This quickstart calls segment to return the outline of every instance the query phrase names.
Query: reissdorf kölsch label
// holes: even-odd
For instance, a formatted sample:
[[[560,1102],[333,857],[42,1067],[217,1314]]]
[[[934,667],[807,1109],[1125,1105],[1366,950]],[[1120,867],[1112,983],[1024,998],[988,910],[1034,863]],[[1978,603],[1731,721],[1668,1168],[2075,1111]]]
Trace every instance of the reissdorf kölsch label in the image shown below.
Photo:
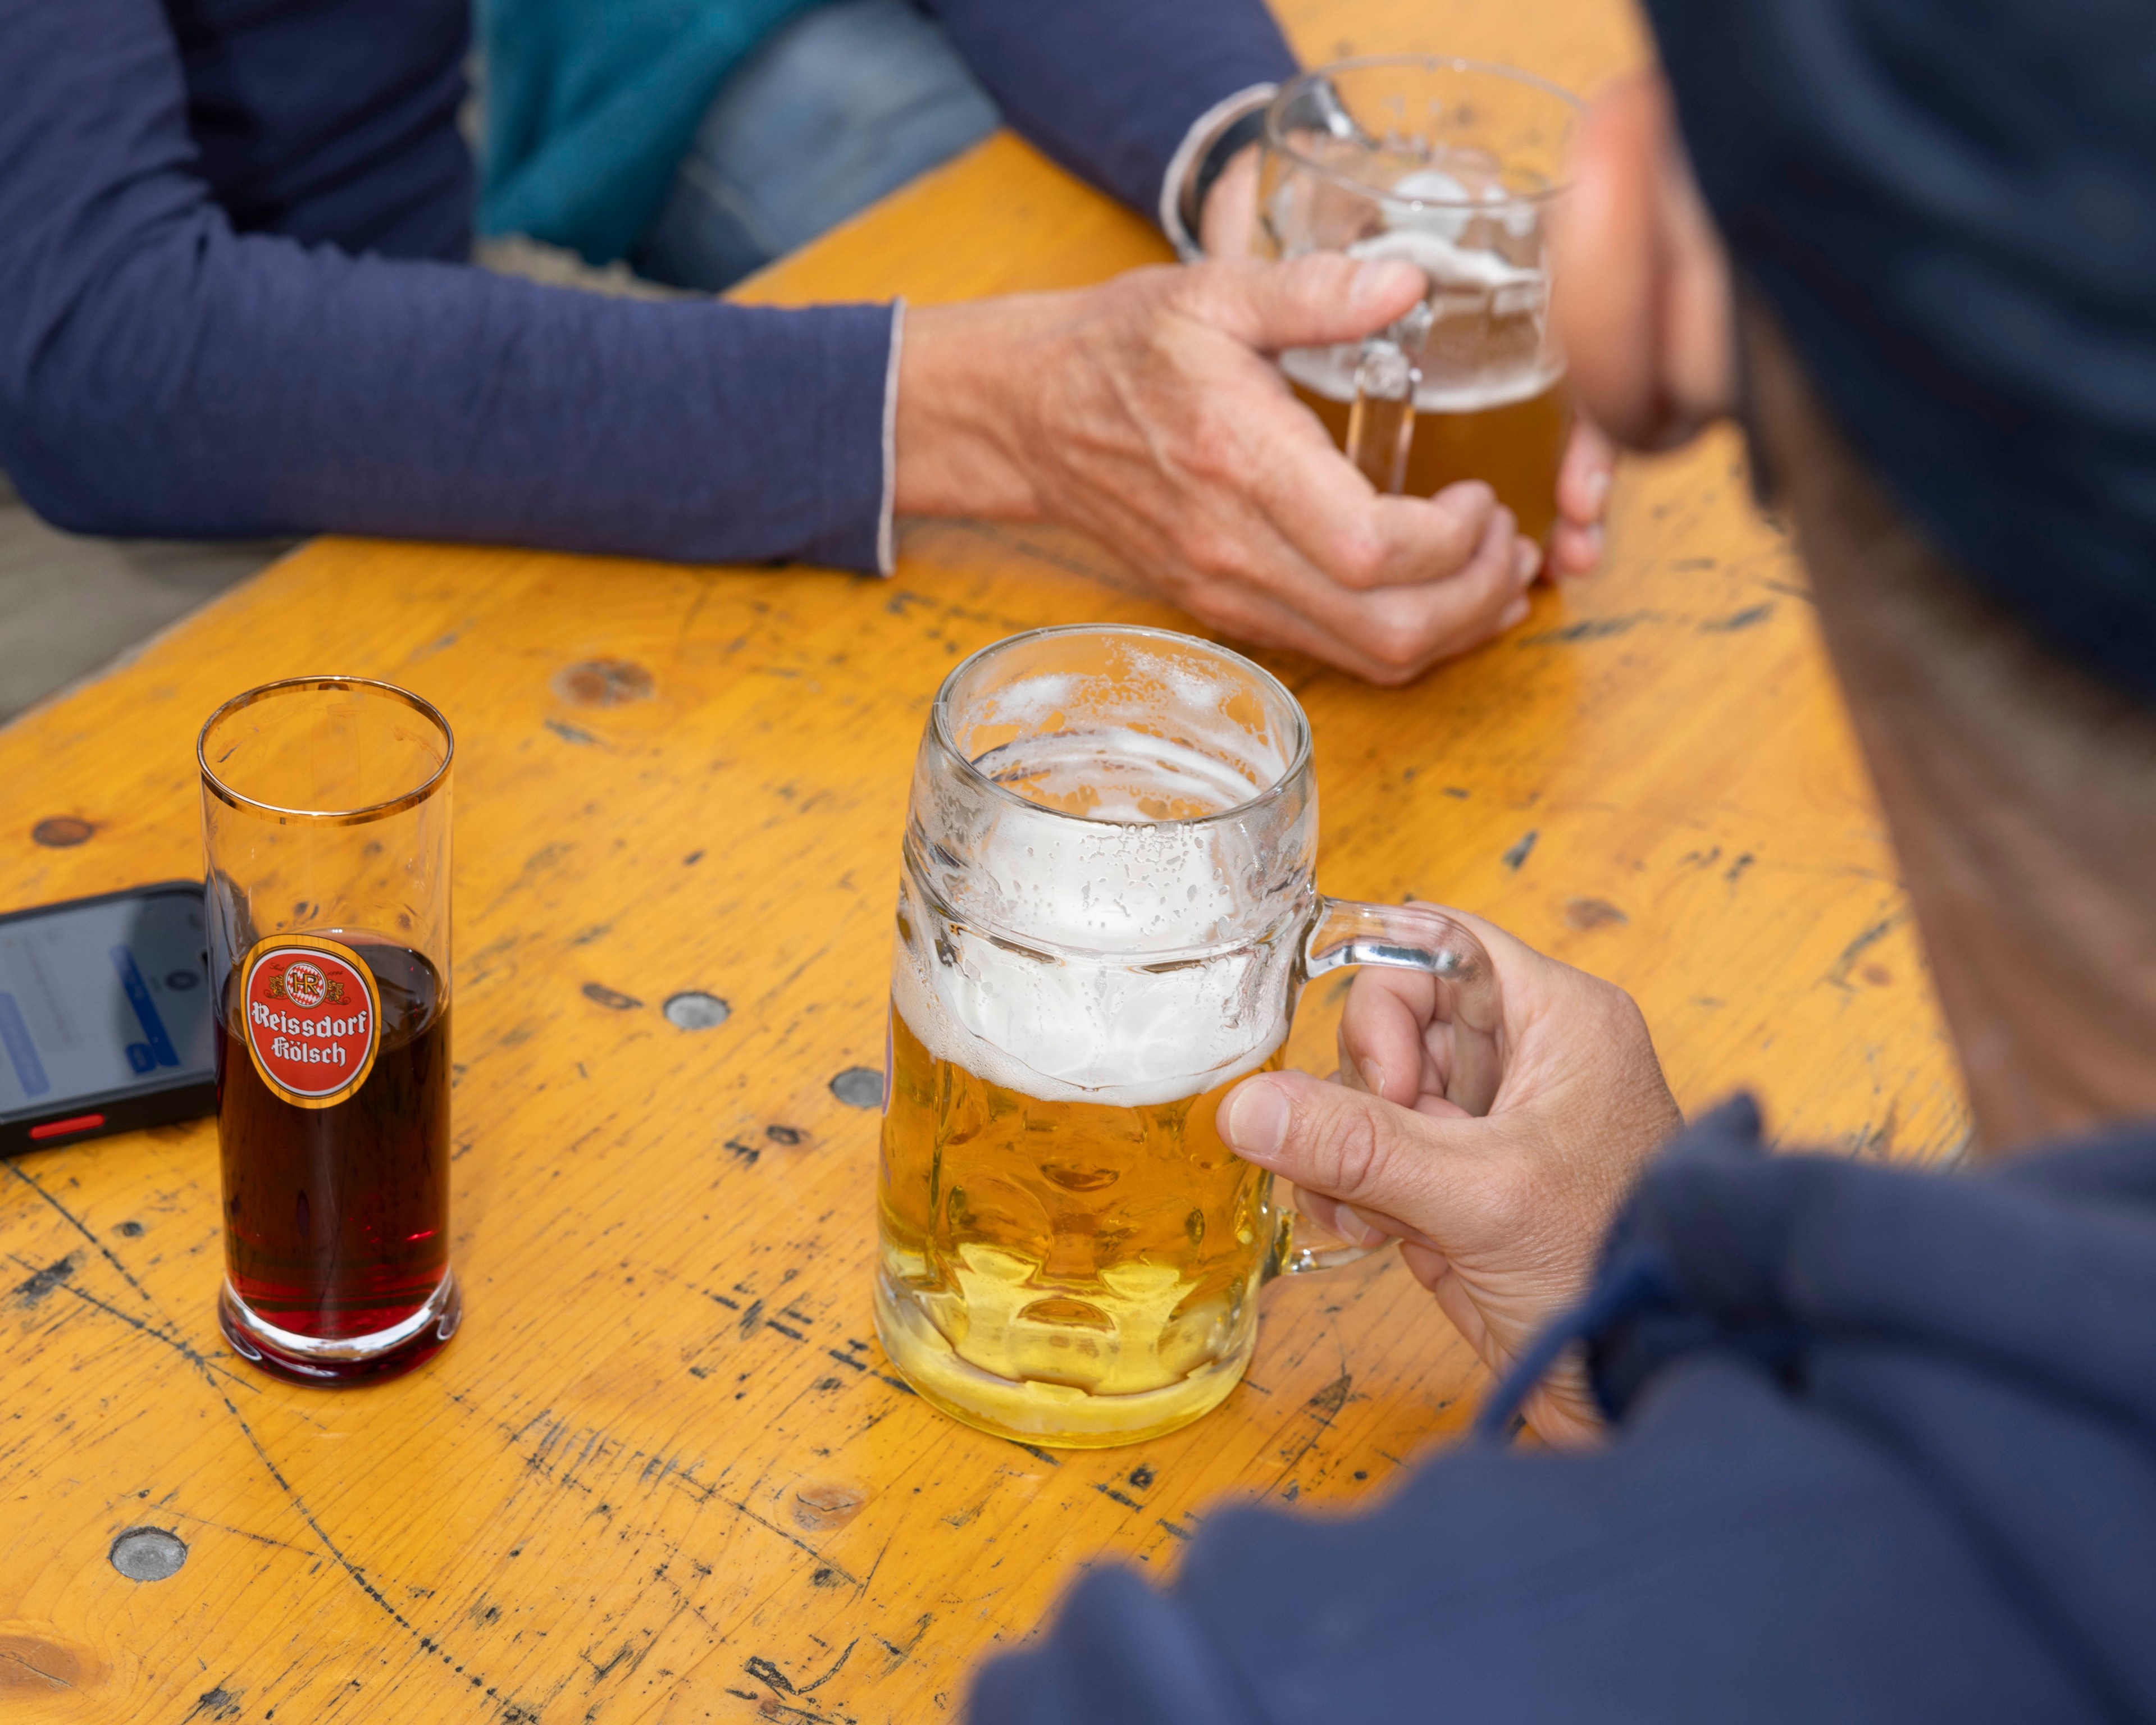
[[[324,1108],[341,1101],[360,1086],[370,1071],[380,1043],[380,1002],[375,978],[357,952],[333,942],[307,936],[279,936],[259,942],[246,961],[242,991],[248,1045],[256,1070],[270,1090],[290,1104],[305,1108]]]

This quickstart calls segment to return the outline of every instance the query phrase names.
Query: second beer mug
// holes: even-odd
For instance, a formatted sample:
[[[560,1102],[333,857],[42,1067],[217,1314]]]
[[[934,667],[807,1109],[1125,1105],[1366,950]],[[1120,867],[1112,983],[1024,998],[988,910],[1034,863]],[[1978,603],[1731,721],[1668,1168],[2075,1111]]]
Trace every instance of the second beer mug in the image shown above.
[[[1267,1175],[1230,1154],[1214,1127],[1218,1102],[1240,1078],[1279,1065],[1296,995],[1307,979],[1345,965],[1379,963],[1430,972],[1452,1031],[1448,1096],[1471,1112],[1486,1112],[1499,1081],[1496,987],[1487,957],[1467,931],[1436,911],[1327,900],[1313,886],[1317,800],[1306,719],[1278,680],[1232,651],[1162,630],[1101,626],[1038,630],[983,649],[952,670],[935,701],[915,770],[900,895],[880,1170],[876,1322],[886,1351],[923,1396],[966,1422],[1015,1439],[1083,1447],[1132,1442],[1181,1427],[1217,1405],[1240,1378],[1255,1341],[1257,1289],[1270,1277],[1361,1255],[1306,1243]]]
[[[1261,152],[1259,245],[1285,259],[1325,250],[1415,263],[1430,282],[1425,300],[1389,329],[1359,344],[1286,352],[1279,362],[1296,393],[1379,491],[1429,495],[1460,480],[1486,480],[1529,539],[1545,541],[1555,520],[1557,478],[1571,421],[1563,362],[1550,330],[1547,226],[1580,105],[1567,93],[1522,72],[1458,59],[1405,56],[1348,61],[1305,74],[1284,85],[1266,113]]]

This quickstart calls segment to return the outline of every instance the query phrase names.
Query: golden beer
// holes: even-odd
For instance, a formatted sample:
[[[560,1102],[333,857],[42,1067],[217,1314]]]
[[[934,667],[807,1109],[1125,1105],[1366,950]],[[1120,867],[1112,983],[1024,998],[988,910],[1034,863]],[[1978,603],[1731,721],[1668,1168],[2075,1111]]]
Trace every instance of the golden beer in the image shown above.
[[[1287,81],[1267,109],[1260,163],[1256,250],[1282,259],[1330,252],[1414,264],[1426,279],[1422,302],[1359,341],[1284,352],[1279,362],[1295,393],[1378,490],[1427,496],[1463,480],[1488,482],[1526,538],[1545,545],[1557,521],[1556,489],[1571,419],[1563,357],[1551,328],[1550,228],[1580,104],[1543,80],[1512,69],[1437,56],[1397,55],[1345,60]]]
[[[1531,372],[1517,384],[1482,391],[1419,394],[1402,489],[1404,494],[1429,497],[1458,480],[1481,480],[1491,485],[1499,503],[1513,511],[1521,536],[1545,545],[1556,521],[1556,484],[1573,417],[1563,375]],[[1337,448],[1346,451],[1354,392],[1352,375],[1332,377],[1291,362],[1285,367],[1293,393],[1317,416]]]
[[[898,886],[879,1178],[875,1328],[893,1364],[926,1399],[967,1424],[1020,1441],[1088,1448],[1138,1441],[1184,1426],[1229,1395],[1253,1353],[1263,1282],[1346,1260],[1358,1249],[1297,1240],[1292,1219],[1275,1209],[1271,1177],[1231,1154],[1216,1129],[1217,1108],[1236,1082],[1279,1065],[1297,993],[1306,978],[1353,963],[1404,964],[1435,976],[1455,1022],[1462,1107],[1486,1106],[1496,1067],[1487,957],[1458,925],[1423,907],[1362,905],[1322,897],[1313,881],[1317,813],[1307,721],[1277,679],[1226,649],[1161,630],[1101,624],[1034,631],[982,649],[953,670],[937,694],[916,761]]]
[[[932,1054],[895,1002],[879,1184],[882,1262],[877,1291],[878,1327],[896,1363],[923,1395],[959,1418],[1008,1435],[1078,1445],[1134,1441],[1179,1427],[1216,1405],[1238,1382],[1255,1338],[1255,1294],[1276,1232],[1269,1176],[1232,1155],[1214,1129],[1215,1109],[1232,1083],[1178,1098],[1130,1106],[1032,1097]]]

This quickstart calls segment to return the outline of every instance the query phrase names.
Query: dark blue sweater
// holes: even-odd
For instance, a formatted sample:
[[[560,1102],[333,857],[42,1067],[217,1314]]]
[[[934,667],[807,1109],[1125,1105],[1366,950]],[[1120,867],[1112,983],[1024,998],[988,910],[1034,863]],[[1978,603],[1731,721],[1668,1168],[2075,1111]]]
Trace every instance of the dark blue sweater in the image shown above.
[[[1609,1286],[1623,1296],[1594,1323],[1590,1364],[1616,1429],[1604,1450],[1583,1456],[1475,1446],[1428,1465],[1379,1512],[1342,1521],[1240,1510],[1213,1517],[1166,1595],[1122,1572],[1097,1572],[1079,1585],[1039,1648],[988,1667],[972,1700],[973,1725],[1276,1725],[1317,1721],[1460,1721],[1462,1725],[1847,1725],[1847,1722],[2067,1725],[2156,1718],[2156,1130],[2132,1131],[1979,1177],[1954,1178],[1820,1158],[1762,1158],[1748,1103],[1705,1122],[1652,1169],[1612,1240]]]
[[[520,543],[712,562],[795,558],[873,569],[884,490],[883,423],[891,316],[885,305],[776,309],[613,301],[466,268],[473,175],[456,129],[469,0],[0,0],[0,464],[35,510],[62,527],[112,534],[234,536],[325,531]],[[1072,169],[1148,212],[1183,132],[1220,97],[1291,69],[1289,54],[1260,1],[927,0],[1018,128]]]

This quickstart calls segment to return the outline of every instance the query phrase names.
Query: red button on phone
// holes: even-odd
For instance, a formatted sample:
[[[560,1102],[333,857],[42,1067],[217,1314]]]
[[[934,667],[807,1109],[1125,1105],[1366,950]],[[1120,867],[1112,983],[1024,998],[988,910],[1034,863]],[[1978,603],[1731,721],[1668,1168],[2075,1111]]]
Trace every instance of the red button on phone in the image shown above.
[[[30,1129],[29,1136],[32,1140],[41,1140],[95,1129],[105,1124],[106,1116],[101,1112],[90,1114],[34,1126]]]

